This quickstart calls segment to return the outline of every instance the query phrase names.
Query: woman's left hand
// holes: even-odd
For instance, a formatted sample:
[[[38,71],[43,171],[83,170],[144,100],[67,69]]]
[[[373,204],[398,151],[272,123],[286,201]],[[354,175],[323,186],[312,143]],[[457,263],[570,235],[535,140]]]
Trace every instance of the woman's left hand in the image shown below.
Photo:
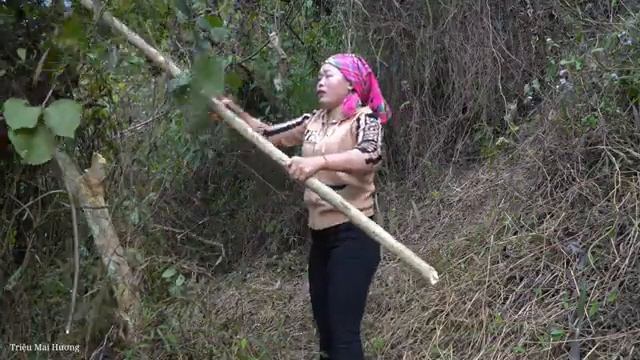
[[[301,157],[293,156],[288,164],[288,171],[290,176],[296,180],[303,182],[323,168],[325,164],[325,160],[322,156],[306,157]]]

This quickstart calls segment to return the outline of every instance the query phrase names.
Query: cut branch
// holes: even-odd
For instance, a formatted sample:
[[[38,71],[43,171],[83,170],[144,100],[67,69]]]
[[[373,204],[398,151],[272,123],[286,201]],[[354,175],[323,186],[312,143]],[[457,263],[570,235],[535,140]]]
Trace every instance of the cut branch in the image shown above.
[[[56,150],[54,157],[62,173],[63,180],[73,200],[78,202],[83,211],[97,250],[106,268],[108,277],[112,280],[112,284],[118,306],[118,314],[125,324],[127,340],[135,340],[135,324],[139,314],[139,296],[133,273],[126,259],[116,231],[114,227],[104,198],[105,159],[97,153],[93,155],[91,167],[81,174],[76,165],[66,153]]]
[[[306,181],[305,185],[338,210],[345,214],[352,222],[379,243],[417,271],[433,285],[437,283],[439,279],[436,270],[419,257],[404,245],[396,240],[379,225],[370,219],[330,188],[317,179],[312,177]],[[254,131],[243,121],[227,108],[217,98],[210,98],[210,107],[223,118],[225,122],[275,161],[285,168],[291,159],[266,139]],[[136,46],[160,67],[175,77],[181,74],[181,70],[168,58],[149,45],[139,36],[106,11],[102,14],[101,19],[115,30],[125,36],[129,42]],[[95,13],[99,11],[94,6],[94,0],[80,0],[83,6]]]

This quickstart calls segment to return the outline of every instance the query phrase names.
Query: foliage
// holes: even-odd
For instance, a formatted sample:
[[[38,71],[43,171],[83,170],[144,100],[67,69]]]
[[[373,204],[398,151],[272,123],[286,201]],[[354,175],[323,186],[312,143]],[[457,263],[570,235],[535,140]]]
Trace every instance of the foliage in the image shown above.
[[[9,138],[17,152],[26,163],[32,165],[39,165],[48,161],[52,158],[56,143],[55,136],[60,136],[73,138],[76,128],[80,125],[81,111],[81,105],[71,99],[58,99],[43,109],[41,106],[30,106],[25,99],[10,98],[4,102],[4,116],[9,127]],[[43,121],[38,121],[43,113]]]

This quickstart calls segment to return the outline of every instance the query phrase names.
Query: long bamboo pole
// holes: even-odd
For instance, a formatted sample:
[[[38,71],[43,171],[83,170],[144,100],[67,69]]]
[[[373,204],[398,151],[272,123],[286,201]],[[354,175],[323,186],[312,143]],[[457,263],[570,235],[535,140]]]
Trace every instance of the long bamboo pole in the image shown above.
[[[314,177],[307,179],[305,185],[320,196],[324,200],[346,215],[353,223],[364,231],[371,237],[417,271],[433,285],[437,283],[439,278],[436,270],[424,261],[404,245],[399,242],[379,225],[367,217],[338,194]],[[116,31],[124,35],[129,42],[141,50],[151,60],[158,66],[175,77],[179,76],[182,72],[175,63],[148,44],[139,36],[107,11],[102,11],[94,6],[93,0],[81,0],[82,5],[96,14],[101,14],[101,19]],[[210,107],[221,116],[227,124],[233,128],[279,164],[286,168],[290,158],[266,139],[254,131],[245,123],[216,98],[210,98]]]

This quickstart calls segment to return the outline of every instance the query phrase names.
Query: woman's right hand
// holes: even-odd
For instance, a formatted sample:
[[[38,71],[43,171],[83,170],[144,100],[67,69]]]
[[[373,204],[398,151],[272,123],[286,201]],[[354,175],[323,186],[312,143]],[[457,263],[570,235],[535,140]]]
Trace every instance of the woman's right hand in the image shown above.
[[[255,132],[259,134],[264,136],[265,132],[272,126],[269,124],[265,124],[260,120],[252,116],[246,112],[236,104],[233,98],[228,97],[224,96],[218,96],[216,99],[222,103],[226,108],[233,112],[251,128]],[[215,112],[211,112],[210,115],[211,119],[215,121],[222,121],[222,117]],[[271,141],[277,146],[279,145],[275,142]]]
[[[224,96],[218,96],[217,99],[219,101],[228,109],[235,113],[237,115],[241,115],[239,114],[243,111],[242,110],[231,98]],[[223,119],[218,113],[214,112],[210,112],[209,115],[212,120],[217,121],[222,121]]]
[[[238,117],[248,124],[254,131],[260,128],[266,126],[258,120],[254,118],[243,110],[236,104],[232,98],[222,96],[216,98],[228,109],[235,113]],[[219,115],[214,113],[210,113],[211,118],[219,121],[223,119]]]
[[[237,114],[239,114],[244,111],[235,103],[233,99],[225,96],[221,96],[217,99],[221,102],[230,110]]]

